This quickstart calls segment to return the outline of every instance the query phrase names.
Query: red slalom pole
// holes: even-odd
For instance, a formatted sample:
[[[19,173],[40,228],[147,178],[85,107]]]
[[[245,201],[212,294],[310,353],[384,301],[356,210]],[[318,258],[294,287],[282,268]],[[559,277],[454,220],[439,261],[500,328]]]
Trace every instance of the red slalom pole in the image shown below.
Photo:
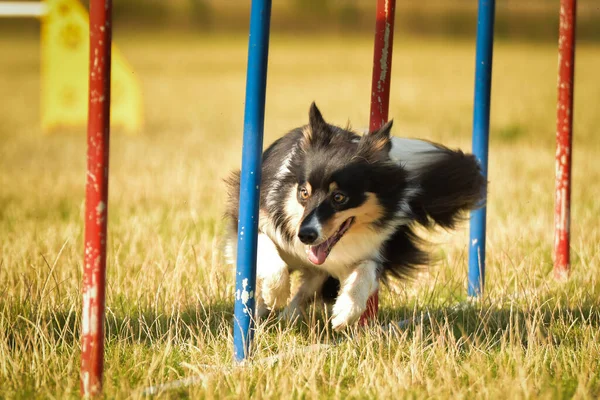
[[[99,395],[102,390],[102,382],[104,347],[105,282],[106,272],[107,215],[110,123],[110,87],[112,23],[111,17],[112,0],[91,0],[89,17],[90,37],[88,139],[85,223],[85,241],[83,283],[83,301],[81,339],[82,346],[81,365],[81,390],[83,395],[87,397]]]
[[[370,118],[370,130],[373,131],[378,129],[388,121],[389,102],[392,60],[395,8],[396,0],[379,0],[377,1],[373,69],[371,95]]]
[[[377,0],[376,21],[372,83],[370,113],[370,122],[369,124],[371,132],[380,129],[388,120],[393,45],[395,8],[396,0]],[[368,299],[367,308],[361,317],[360,324],[364,325],[371,320],[376,319],[378,310],[378,294],[377,292]]]
[[[555,209],[554,255],[554,274],[556,279],[562,280],[568,277],[570,269],[570,216],[571,182],[572,136],[575,49],[576,5],[576,0],[560,0],[560,7],[558,92],[557,121],[556,139],[557,143],[556,158]]]

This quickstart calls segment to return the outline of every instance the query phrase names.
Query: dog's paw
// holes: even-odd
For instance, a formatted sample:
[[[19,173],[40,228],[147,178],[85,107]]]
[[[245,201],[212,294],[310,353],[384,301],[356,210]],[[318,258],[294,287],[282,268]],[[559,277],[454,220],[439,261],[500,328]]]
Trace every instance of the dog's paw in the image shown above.
[[[271,309],[280,308],[286,304],[290,294],[289,276],[287,273],[282,277],[279,276],[275,277],[263,278],[261,286],[261,294],[266,305]]]
[[[357,321],[366,309],[366,304],[363,305],[359,304],[346,294],[341,294],[338,298],[333,307],[332,322],[331,320],[333,330],[341,330],[351,325]]]
[[[255,319],[258,320],[264,319],[268,317],[271,311],[266,305],[263,301],[257,301],[255,312]]]
[[[281,312],[280,317],[281,320],[286,322],[289,324],[293,324],[302,319],[303,315],[302,310],[297,306],[292,305],[294,304],[290,304]]]

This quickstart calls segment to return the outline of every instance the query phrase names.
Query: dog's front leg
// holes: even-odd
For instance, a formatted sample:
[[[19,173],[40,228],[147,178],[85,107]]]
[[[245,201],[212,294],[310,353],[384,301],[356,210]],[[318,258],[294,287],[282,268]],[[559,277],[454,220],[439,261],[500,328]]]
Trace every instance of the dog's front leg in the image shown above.
[[[367,299],[378,289],[378,284],[377,273],[378,265],[375,261],[370,260],[359,263],[356,267],[346,278],[341,281],[341,288],[340,293],[333,307],[332,324],[333,329],[338,330],[345,328],[358,320],[359,318],[366,309]]]
[[[290,277],[287,264],[281,259],[278,249],[270,238],[265,234],[261,233],[258,235],[257,258],[257,276],[259,292],[257,302],[257,317],[263,317],[275,308],[282,307],[286,304],[290,293]]]
[[[306,305],[313,300],[322,287],[329,275],[324,272],[313,270],[304,270],[302,272],[300,285],[296,293],[288,305],[284,310],[282,314],[282,318],[290,322],[292,322],[299,318],[303,312]]]

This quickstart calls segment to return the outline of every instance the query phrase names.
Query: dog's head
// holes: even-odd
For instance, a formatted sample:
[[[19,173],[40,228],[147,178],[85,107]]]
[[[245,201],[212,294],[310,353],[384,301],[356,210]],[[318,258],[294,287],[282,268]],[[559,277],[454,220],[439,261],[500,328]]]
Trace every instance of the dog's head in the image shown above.
[[[308,125],[304,127],[301,145],[303,156],[296,170],[298,179],[296,188],[295,199],[289,199],[297,202],[295,209],[298,239],[307,246],[308,257],[311,262],[318,265],[323,264],[334,247],[343,237],[355,234],[359,236],[364,229],[375,230],[384,225],[386,220],[392,217],[398,204],[397,198],[405,181],[405,171],[389,159],[391,121],[375,132],[360,136],[350,130],[327,124],[314,102],[310,109]]]

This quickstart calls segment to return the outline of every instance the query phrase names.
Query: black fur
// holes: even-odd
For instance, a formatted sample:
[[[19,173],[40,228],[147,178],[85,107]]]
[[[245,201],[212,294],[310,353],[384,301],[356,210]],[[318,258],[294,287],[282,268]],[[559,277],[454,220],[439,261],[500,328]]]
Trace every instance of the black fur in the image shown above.
[[[351,131],[326,123],[313,102],[310,113],[309,125],[293,130],[269,146],[263,154],[260,206],[261,212],[272,220],[283,238],[289,242],[295,239],[296,232],[285,209],[286,197],[293,186],[310,184],[316,193],[305,202],[298,196],[298,200],[305,208],[304,217],[316,212],[324,219],[341,209],[356,207],[365,201],[365,192],[374,193],[384,212],[380,219],[373,225],[373,229],[384,229],[398,225],[393,234],[386,240],[380,252],[383,257],[380,274],[384,282],[390,277],[403,278],[410,274],[416,267],[429,263],[428,255],[422,248],[423,240],[415,234],[415,227],[419,225],[429,229],[438,226],[449,229],[454,228],[462,213],[484,205],[486,183],[476,159],[472,156],[437,145],[437,160],[416,171],[410,171],[401,164],[391,160],[389,154],[391,146],[390,137],[391,121],[378,131],[362,137]],[[228,179],[229,199],[226,214],[229,218],[233,233],[237,228],[239,183],[240,175],[238,171]],[[348,204],[336,205],[327,200],[328,184],[334,180],[349,196]],[[323,287],[324,298],[334,298],[340,285],[330,280]],[[397,225],[398,211],[403,213],[410,222]],[[281,167],[291,153],[286,173],[281,173]]]
[[[439,148],[444,150],[445,155],[414,178],[416,184],[420,189],[417,196],[410,201],[410,207],[417,222],[426,227],[440,226],[447,229],[453,229],[460,220],[461,211],[474,209],[482,206],[486,195],[486,182],[482,174],[478,163],[473,155],[464,153],[459,150],[455,151],[435,145]]]

